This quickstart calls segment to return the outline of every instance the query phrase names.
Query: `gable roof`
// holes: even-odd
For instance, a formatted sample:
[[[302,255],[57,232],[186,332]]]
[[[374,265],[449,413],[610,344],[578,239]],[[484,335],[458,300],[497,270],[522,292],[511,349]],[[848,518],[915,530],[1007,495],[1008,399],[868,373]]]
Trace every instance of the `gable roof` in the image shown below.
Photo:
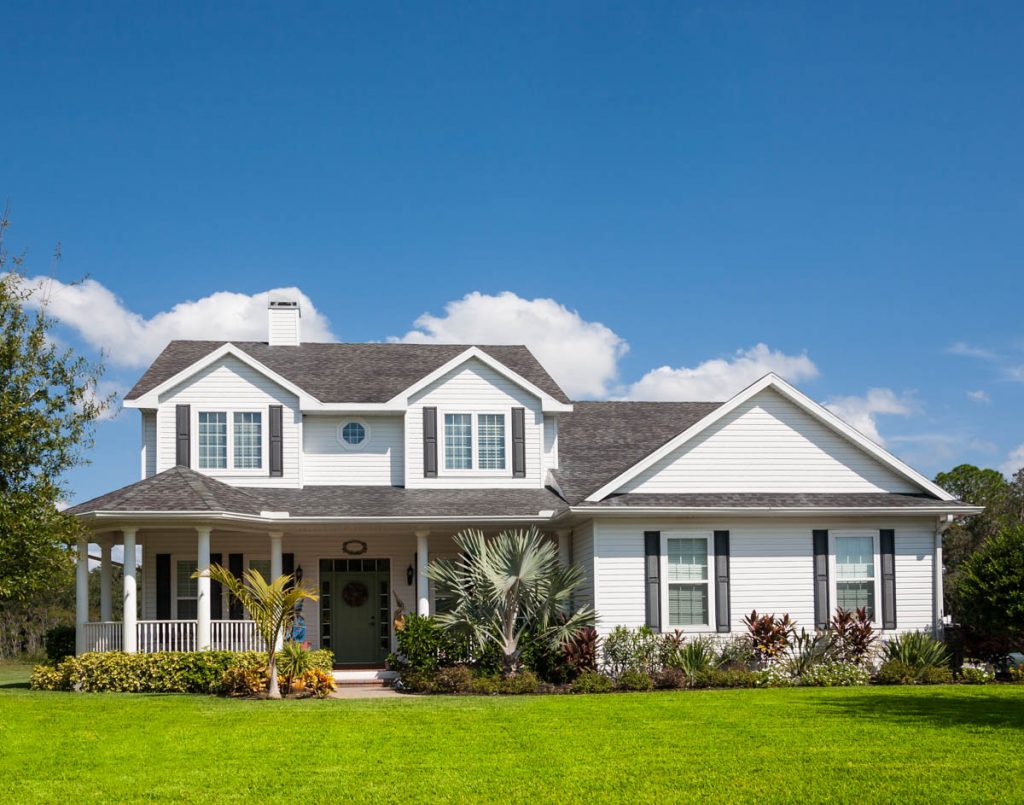
[[[881,464],[920,488],[925,492],[943,501],[951,501],[955,498],[936,484],[909,466],[819,404],[773,373],[769,373],[743,390],[624,471],[609,480],[598,489],[587,495],[586,500],[592,502],[599,501],[619,490],[625,483],[710,427],[761,391],[771,388],[817,420],[867,453]]]
[[[573,402],[573,411],[559,415],[558,434],[559,468],[552,473],[560,491],[570,504],[580,502],[601,486],[625,471],[722,405],[717,402],[615,402]]]
[[[474,345],[376,343],[364,344],[336,343],[304,343],[297,346],[270,346],[264,342],[190,341],[171,341],[123,399],[130,401],[141,397],[228,344],[232,345],[268,369],[324,403],[383,404],[471,349]],[[527,348],[521,345],[476,345],[475,347],[560,403],[569,404],[568,397]]]

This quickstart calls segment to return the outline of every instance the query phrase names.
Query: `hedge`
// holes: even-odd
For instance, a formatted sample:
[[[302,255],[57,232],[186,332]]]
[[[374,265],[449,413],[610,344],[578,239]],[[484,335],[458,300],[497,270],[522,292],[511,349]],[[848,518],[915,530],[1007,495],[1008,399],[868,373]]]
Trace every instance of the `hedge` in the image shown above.
[[[95,652],[67,658],[55,666],[41,665],[34,668],[30,688],[37,690],[150,693],[221,693],[224,673],[232,668],[260,668],[266,666],[267,654],[262,652],[205,651],[201,652],[161,652],[145,654],[128,654],[121,652]],[[330,673],[333,665],[333,653],[328,650],[310,651],[311,667]]]

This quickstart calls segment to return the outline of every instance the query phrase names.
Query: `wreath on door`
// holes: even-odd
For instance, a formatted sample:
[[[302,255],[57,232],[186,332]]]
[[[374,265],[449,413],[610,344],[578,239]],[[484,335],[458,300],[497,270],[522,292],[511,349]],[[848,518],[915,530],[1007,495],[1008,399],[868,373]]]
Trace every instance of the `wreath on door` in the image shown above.
[[[357,607],[361,606],[367,601],[369,594],[367,587],[363,583],[356,581],[349,581],[342,590],[342,599],[349,607]]]

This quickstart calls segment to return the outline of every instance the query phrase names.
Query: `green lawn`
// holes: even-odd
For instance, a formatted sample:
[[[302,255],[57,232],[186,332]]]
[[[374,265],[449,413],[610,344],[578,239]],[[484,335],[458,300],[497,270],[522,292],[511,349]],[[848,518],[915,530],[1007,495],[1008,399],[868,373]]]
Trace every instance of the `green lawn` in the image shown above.
[[[130,800],[190,801],[293,800],[298,802],[441,801],[773,801],[1022,801],[1024,793],[1024,686],[706,691],[620,695],[499,698],[415,698],[357,701],[233,701],[209,697],[33,693],[21,685],[24,669],[0,665],[0,799],[16,803]]]

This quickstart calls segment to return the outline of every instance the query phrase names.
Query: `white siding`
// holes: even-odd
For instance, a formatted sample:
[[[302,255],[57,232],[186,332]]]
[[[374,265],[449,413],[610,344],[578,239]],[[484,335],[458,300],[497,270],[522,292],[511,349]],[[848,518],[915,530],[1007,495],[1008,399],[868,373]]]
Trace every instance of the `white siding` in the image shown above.
[[[161,396],[156,420],[157,438],[156,470],[160,472],[175,465],[175,446],[176,404],[189,404],[192,408],[192,469],[209,474],[224,482],[244,486],[300,486],[301,417],[296,396],[232,356],[225,356]],[[195,420],[199,411],[248,410],[263,412],[264,451],[267,445],[268,407],[274,404],[283,405],[283,476],[270,478],[267,460],[259,472],[210,471],[198,469]]]
[[[594,528],[593,521],[588,521],[574,528],[572,539],[572,562],[579,566],[583,572],[583,581],[576,593],[576,601],[595,606],[594,597],[595,566],[594,547]],[[643,591],[641,587],[641,596]]]
[[[406,458],[405,485],[410,488],[419,487],[542,487],[544,482],[542,466],[543,418],[540,400],[478,360],[473,359],[459,366],[411,398],[405,419],[406,433]],[[506,471],[502,474],[446,474],[444,467],[443,441],[445,412],[452,413],[503,412],[509,425],[512,407],[525,407],[525,444],[526,476],[514,479],[511,474],[511,442],[506,440]],[[423,478],[423,407],[438,407],[438,478]],[[474,424],[474,451],[477,449]]]
[[[404,455],[403,418],[399,416],[317,416],[305,416],[303,424],[303,451],[302,460],[304,485],[368,485],[401,486],[404,481]],[[357,449],[343,446],[338,437],[339,426],[353,420],[361,421],[368,430],[368,440]]]
[[[771,389],[765,389],[708,429],[625,484],[619,491],[653,493],[680,492],[914,492],[921,491]]]
[[[924,518],[885,520],[877,518],[851,519],[795,520],[746,518],[733,520],[599,520],[594,523],[593,534],[596,599],[600,630],[607,633],[614,625],[639,626],[645,623],[644,570],[644,531],[710,530],[721,529],[730,531],[730,569],[731,627],[734,633],[745,629],[741,619],[755,609],[761,613],[789,614],[798,624],[812,631],[814,624],[812,529],[820,528],[834,530],[894,528],[896,543],[896,599],[898,631],[932,628],[932,575],[934,522]]]
[[[300,345],[300,314],[298,308],[269,308],[268,313],[268,341],[270,345]]]
[[[155,474],[157,465],[157,430],[156,423],[157,417],[155,411],[142,410],[141,415],[141,477],[145,479]]]
[[[543,465],[544,475],[549,470],[557,469],[559,465],[558,450],[558,419],[557,415],[551,414],[544,415],[543,426]]]

